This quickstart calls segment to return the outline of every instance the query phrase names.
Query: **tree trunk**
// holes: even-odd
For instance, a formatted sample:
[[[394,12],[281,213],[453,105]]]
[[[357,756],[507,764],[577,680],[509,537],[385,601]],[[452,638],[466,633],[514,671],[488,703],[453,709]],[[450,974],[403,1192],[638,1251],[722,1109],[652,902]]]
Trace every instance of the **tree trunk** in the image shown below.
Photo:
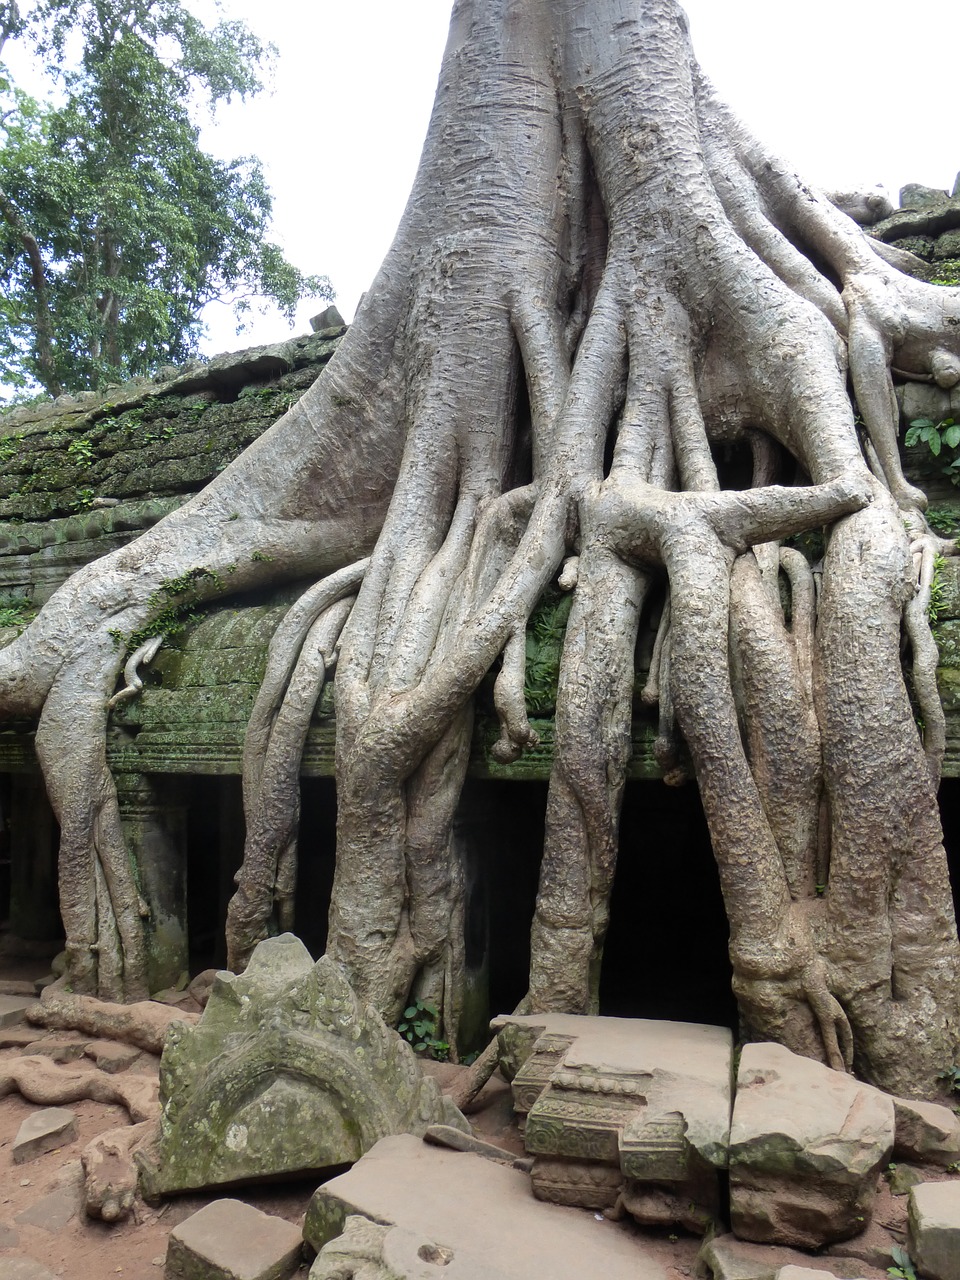
[[[142,983],[134,907],[103,750],[104,700],[119,669],[106,630],[144,631],[185,571],[202,597],[265,579],[344,571],[306,594],[277,634],[245,754],[249,848],[227,924],[231,963],[240,968],[292,891],[297,758],[315,695],[336,655],[338,846],[328,945],[360,995],[394,1018],[412,995],[435,1001],[452,1044],[463,981],[461,883],[449,830],[467,762],[474,690],[492,668],[505,762],[535,743],[524,700],[524,633],[530,613],[552,581],[574,592],[557,700],[557,744],[532,945],[530,996],[533,1009],[594,1009],[629,749],[635,639],[641,614],[670,588],[645,701],[660,704],[657,751],[669,782],[682,781],[679,735],[686,740],[708,818],[731,930],[731,954],[744,1028],[906,1092],[929,1093],[957,1049],[958,950],[935,804],[936,742],[917,733],[898,659],[902,616],[929,676],[929,641],[914,567],[936,546],[898,463],[891,366],[951,384],[960,376],[960,292],[917,283],[885,264],[855,225],[750,138],[714,98],[692,56],[683,12],[670,0],[457,0],[421,168],[393,246],[330,370],[283,420],[190,505],[68,583],[0,662],[0,687],[10,710],[44,703],[40,745],[64,833],[63,883],[74,982],[132,992]],[[781,540],[815,527],[828,530],[819,602],[809,565]],[[726,488],[715,447],[754,452],[753,487]],[[864,457],[847,384],[856,387],[876,474]]]

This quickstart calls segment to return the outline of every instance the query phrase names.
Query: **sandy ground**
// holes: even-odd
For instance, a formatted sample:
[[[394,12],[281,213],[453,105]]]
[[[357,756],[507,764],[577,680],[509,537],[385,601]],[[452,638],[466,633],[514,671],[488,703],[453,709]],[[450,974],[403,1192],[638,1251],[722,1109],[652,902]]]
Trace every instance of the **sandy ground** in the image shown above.
[[[131,1280],[154,1280],[163,1273],[168,1236],[173,1227],[211,1201],[229,1193],[269,1213],[300,1225],[316,1181],[265,1186],[207,1196],[183,1196],[152,1206],[138,1201],[133,1218],[113,1225],[86,1218],[82,1205],[80,1151],[95,1135],[126,1123],[125,1109],[87,1101],[65,1104],[78,1115],[76,1140],[22,1164],[13,1164],[12,1145],[23,1120],[39,1108],[13,1092],[0,1099],[0,1280],[13,1273],[9,1260],[29,1258],[68,1280],[103,1280],[115,1275]],[[904,1242],[906,1196],[893,1196],[883,1182],[874,1223],[852,1258],[837,1269],[848,1276],[884,1280],[890,1245]],[[514,1124],[509,1087],[494,1077],[474,1107],[470,1116],[477,1136],[522,1156],[522,1139]],[[686,1280],[694,1275],[699,1241],[681,1234],[644,1232],[642,1236],[672,1280]],[[90,1039],[76,1033],[31,1029],[30,1034],[46,1050],[69,1041],[78,1049]],[[142,1052],[128,1069],[131,1073],[158,1073],[159,1058]],[[0,1048],[0,1064],[24,1051],[21,1047]],[[17,965],[16,976],[21,982],[34,965]],[[432,1067],[442,1085],[451,1068]],[[792,1260],[817,1267],[823,1263],[798,1255]],[[12,973],[6,965],[0,975],[0,991]],[[306,1278],[309,1268],[306,1262],[297,1274]],[[94,1066],[88,1057],[76,1064]]]

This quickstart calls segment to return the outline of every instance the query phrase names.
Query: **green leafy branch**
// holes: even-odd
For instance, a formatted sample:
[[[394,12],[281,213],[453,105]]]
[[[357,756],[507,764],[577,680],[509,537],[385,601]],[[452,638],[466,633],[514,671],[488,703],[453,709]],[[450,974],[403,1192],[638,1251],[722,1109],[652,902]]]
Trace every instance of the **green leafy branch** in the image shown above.
[[[433,1058],[438,1061],[446,1061],[449,1056],[450,1045],[437,1037],[439,1015],[435,1005],[417,999],[404,1011],[403,1018],[397,1029],[399,1034],[410,1043],[415,1053]]]

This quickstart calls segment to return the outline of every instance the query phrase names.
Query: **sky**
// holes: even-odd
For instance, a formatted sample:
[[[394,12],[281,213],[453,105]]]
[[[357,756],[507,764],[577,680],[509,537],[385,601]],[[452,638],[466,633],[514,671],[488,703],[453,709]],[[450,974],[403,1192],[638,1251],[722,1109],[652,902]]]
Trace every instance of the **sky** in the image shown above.
[[[274,237],[302,270],[328,275],[334,287],[340,312],[349,320],[388,248],[414,176],[431,108],[452,0],[271,0],[220,0],[221,14],[242,19],[278,49],[272,94],[226,107],[203,130],[203,145],[223,159],[251,153],[261,158],[274,196]],[[909,180],[950,189],[960,165],[956,73],[950,63],[960,45],[960,4],[955,0],[917,0],[907,16],[884,22],[874,0],[808,0],[791,4],[765,0],[686,0],[694,45],[700,62],[723,95],[755,133],[785,155],[808,180],[829,189],[883,186],[893,195]],[[278,312],[265,316],[240,338],[226,307],[207,310],[206,354],[255,343],[281,340],[291,332]],[[303,332],[321,304],[308,302],[300,307],[294,331]],[[192,0],[200,12],[212,13],[215,0]]]
[[[224,0],[223,9],[278,45],[274,94],[222,111],[216,127],[204,130],[204,143],[223,157],[252,152],[263,159],[275,198],[275,234],[290,259],[305,270],[327,274],[337,291],[337,305],[348,321],[387,250],[413,180],[432,103],[451,6],[450,0],[272,0]],[[686,6],[698,59],[725,98],[758,135],[787,157],[808,180],[829,189],[883,186],[894,196],[907,181],[951,189],[960,163],[956,74],[943,51],[960,49],[960,4],[955,0],[920,0],[892,21],[884,21],[874,0],[807,0],[789,5],[765,0],[688,0]],[[229,316],[209,313],[207,353],[238,345]],[[271,342],[288,332],[284,321],[275,315],[259,323],[248,339]],[[302,331],[318,304],[301,306],[296,329]]]

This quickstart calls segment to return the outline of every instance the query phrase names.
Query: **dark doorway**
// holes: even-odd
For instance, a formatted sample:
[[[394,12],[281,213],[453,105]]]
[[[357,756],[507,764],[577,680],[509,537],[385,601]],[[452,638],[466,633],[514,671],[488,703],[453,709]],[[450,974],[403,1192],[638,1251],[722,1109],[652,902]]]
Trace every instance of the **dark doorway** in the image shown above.
[[[600,1005],[602,1014],[699,1022],[737,1028],[736,1006],[731,989],[731,968],[727,951],[728,933],[719,880],[698,790],[692,782],[678,789],[653,781],[627,784],[621,823],[620,850],[601,976]]]

